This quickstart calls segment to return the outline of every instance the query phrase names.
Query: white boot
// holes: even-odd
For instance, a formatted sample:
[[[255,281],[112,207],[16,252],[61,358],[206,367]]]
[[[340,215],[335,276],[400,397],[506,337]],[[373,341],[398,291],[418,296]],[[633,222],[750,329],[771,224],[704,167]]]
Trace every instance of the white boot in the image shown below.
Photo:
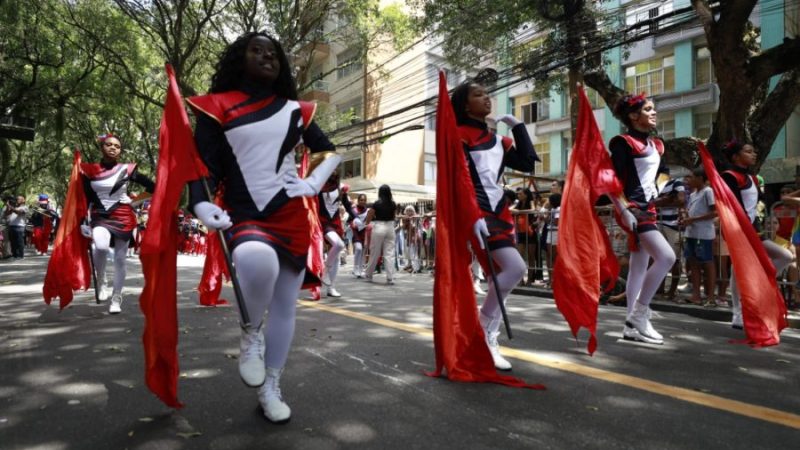
[[[121,294],[114,294],[111,298],[109,309],[109,314],[119,314],[121,311],[121,305],[123,301],[123,298]]]
[[[494,363],[495,369],[505,371],[511,370],[512,366],[500,353],[498,341],[499,331],[499,318],[492,318],[481,313],[479,315],[481,325],[485,334],[486,342]]]
[[[327,296],[330,297],[338,298],[342,296],[341,295],[333,286],[330,286],[328,289]]]
[[[743,328],[743,318],[741,312],[734,312],[732,318],[731,326],[733,329],[742,330]]]
[[[243,382],[250,387],[258,387],[264,384],[266,375],[264,363],[265,341],[264,335],[262,331],[262,325],[256,328],[242,329],[240,341],[239,370],[240,376]]]
[[[279,385],[280,378],[283,369],[266,368],[266,382],[258,389],[258,398],[265,417],[270,421],[277,424],[283,424],[288,422],[291,417],[291,410],[287,404],[283,401]]]
[[[108,300],[109,296],[108,288],[105,279],[97,279],[97,301],[102,302]]]
[[[632,310],[626,321],[626,327],[634,329],[629,334],[632,339],[639,340],[643,342],[655,344],[663,344],[663,336],[658,333],[652,326],[649,319],[649,310],[648,306],[642,304],[637,301],[633,306]],[[623,330],[623,335],[625,336],[627,330]]]

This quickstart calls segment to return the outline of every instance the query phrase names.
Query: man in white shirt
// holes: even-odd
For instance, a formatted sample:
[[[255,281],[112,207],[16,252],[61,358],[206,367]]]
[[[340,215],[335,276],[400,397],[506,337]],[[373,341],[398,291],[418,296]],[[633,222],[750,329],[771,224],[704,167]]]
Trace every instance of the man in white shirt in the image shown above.
[[[7,202],[4,213],[9,229],[9,236],[11,243],[12,256],[15,258],[24,258],[25,234],[25,228],[27,221],[28,208],[25,204],[25,196],[18,195],[14,203]]]

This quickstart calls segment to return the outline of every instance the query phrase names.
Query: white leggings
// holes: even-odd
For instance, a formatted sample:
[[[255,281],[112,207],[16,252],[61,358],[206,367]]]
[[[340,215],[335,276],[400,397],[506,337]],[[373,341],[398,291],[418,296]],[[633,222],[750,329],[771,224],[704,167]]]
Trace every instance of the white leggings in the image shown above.
[[[94,245],[93,256],[98,284],[105,284],[106,276],[106,266],[108,254],[110,250],[111,234],[109,230],[103,227],[99,226],[92,229],[92,234]],[[128,240],[114,237],[114,267],[113,294],[121,294],[126,276],[126,254],[128,246]]]
[[[256,327],[262,322],[264,314],[268,311],[264,334],[266,339],[265,366],[278,369],[284,367],[292,341],[295,327],[295,313],[297,297],[304,277],[305,269],[300,270],[280,259],[276,251],[264,242],[249,241],[236,246],[232,255],[244,299],[252,326]]]
[[[511,291],[523,278],[527,269],[524,261],[516,248],[510,247],[504,247],[489,252],[491,258],[499,268],[496,274],[497,284],[505,306],[505,300]],[[493,279],[489,276],[489,284],[487,294],[481,308],[481,313],[486,316],[492,318],[489,327],[488,332],[496,332],[499,328],[502,321],[502,314],[499,305],[499,301]]]
[[[330,287],[334,287],[340,263],[339,258],[341,252],[344,248],[344,243],[339,235],[334,231],[330,231],[325,234],[325,238],[330,245],[330,248],[327,254],[325,264],[325,268],[330,280]]]
[[[639,250],[630,253],[629,264],[629,271],[626,288],[627,310],[629,316],[635,302],[648,306],[661,283],[674,264],[676,256],[672,248],[662,234],[656,230],[638,233],[639,245]],[[653,264],[648,268],[649,259],[653,258]]]
[[[354,254],[354,264],[353,273],[357,275],[362,274],[363,270],[363,246],[362,242],[353,242]]]
[[[790,251],[782,247],[771,241],[767,240],[762,242],[768,255],[776,269],[776,273],[780,275],[792,261],[793,257]],[[734,270],[732,272],[730,281],[732,302],[733,306],[733,315],[741,315],[742,311],[741,304],[740,292],[739,292]]]

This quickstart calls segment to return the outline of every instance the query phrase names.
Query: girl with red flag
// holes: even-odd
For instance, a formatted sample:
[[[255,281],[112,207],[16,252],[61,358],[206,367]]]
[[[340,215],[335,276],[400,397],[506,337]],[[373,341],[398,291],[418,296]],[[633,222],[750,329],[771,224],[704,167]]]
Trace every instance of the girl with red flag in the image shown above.
[[[656,126],[657,115],[653,102],[642,95],[626,95],[620,99],[614,109],[615,114],[628,128],[627,133],[613,137],[609,145],[614,170],[623,187],[623,196],[611,196],[623,227],[629,234],[630,259],[626,290],[627,304],[627,315],[623,331],[623,338],[655,344],[663,344],[663,336],[655,330],[650,322],[650,303],[659,286],[676,260],[676,255],[656,226],[656,213],[654,201],[658,194],[656,180],[665,146],[661,140],[651,135]],[[650,258],[654,261],[648,268]]]
[[[89,224],[80,226],[82,234],[93,241],[92,257],[94,262],[97,279],[97,299],[102,302],[108,298],[106,275],[106,263],[110,248],[114,247],[114,277],[109,314],[120,314],[123,300],[122,291],[126,273],[126,254],[134,229],[137,225],[136,215],[131,205],[132,201],[128,194],[128,187],[131,182],[141,185],[151,194],[156,186],[152,180],[138,173],[136,164],[119,162],[122,151],[121,139],[111,134],[98,136],[102,157],[100,163],[81,165],[85,193],[90,213]]]
[[[187,99],[197,115],[195,141],[200,155],[209,170],[208,184],[212,193],[224,185],[223,207],[214,205],[200,180],[190,183],[190,207],[209,230],[225,229],[251,326],[242,329],[240,344],[239,373],[246,385],[258,388],[258,399],[266,418],[273,423],[285,423],[291,418],[291,410],[282,398],[279,382],[290,348],[294,332],[296,300],[304,278],[310,241],[310,223],[302,197],[316,197],[341,160],[333,145],[313,121],[315,104],[299,101],[289,61],[279,42],[262,32],[252,32],[240,37],[223,51],[212,79],[210,94]],[[295,152],[302,143],[313,152],[309,177],[300,179],[295,162]]]
[[[756,208],[759,198],[762,194],[758,181],[751,171],[757,160],[756,151],[752,145],[735,141],[731,141],[724,147],[723,152],[732,165],[728,170],[722,172],[721,176],[739,202],[752,225],[759,231],[759,227],[756,221]],[[782,272],[792,261],[793,257],[790,251],[769,240],[767,234],[761,234],[761,241],[778,274]],[[743,321],[741,300],[735,274],[731,278],[731,294],[733,302],[733,314],[731,326],[736,329],[743,329]]]
[[[513,116],[508,114],[497,117],[497,122],[503,122],[511,128],[515,140],[498,136],[487,127],[486,119],[492,110],[491,99],[486,88],[474,80],[467,80],[453,90],[451,100],[468,165],[474,191],[462,195],[475,195],[482,217],[475,223],[474,230],[478,241],[473,243],[473,249],[483,248],[483,236],[488,236],[488,258],[485,252],[477,252],[485,273],[491,273],[488,263],[496,266],[496,279],[489,281],[489,289],[481,308],[479,318],[495,367],[500,370],[511,370],[511,364],[500,355],[498,339],[502,316],[499,302],[505,300],[510,291],[522,280],[527,270],[526,265],[516,248],[514,220],[511,215],[509,201],[500,182],[506,166],[522,172],[534,171],[534,163],[539,160],[524,124]]]

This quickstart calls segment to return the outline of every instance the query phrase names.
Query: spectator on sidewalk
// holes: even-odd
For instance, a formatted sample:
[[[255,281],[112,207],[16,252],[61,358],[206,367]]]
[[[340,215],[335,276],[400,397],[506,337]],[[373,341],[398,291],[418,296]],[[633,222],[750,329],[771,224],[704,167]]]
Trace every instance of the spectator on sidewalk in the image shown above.
[[[658,213],[658,226],[659,230],[672,248],[676,256],[676,260],[671,269],[670,284],[665,296],[670,300],[674,300],[676,293],[681,273],[681,257],[682,238],[678,224],[679,214],[686,208],[686,184],[679,178],[670,178],[661,190],[655,202]],[[667,166],[660,171],[668,178],[670,174],[670,170]]]
[[[373,224],[370,239],[370,255],[364,276],[368,281],[372,281],[379,257],[383,255],[384,267],[386,272],[387,284],[394,285],[393,277],[395,268],[395,218],[397,206],[393,199],[390,187],[384,183],[378,190],[378,200],[371,206],[366,219],[366,225]]]
[[[692,295],[688,302],[699,305],[703,303],[700,295],[701,273],[703,273],[706,299],[705,306],[711,307],[718,306],[714,299],[715,273],[712,244],[715,236],[713,219],[717,216],[712,188],[707,185],[707,178],[703,168],[695,168],[687,180],[692,192],[689,197],[688,213],[680,218],[681,225],[685,227],[685,246],[684,255],[690,270],[692,289]]]
[[[6,202],[6,206],[3,215],[6,220],[8,228],[11,247],[11,254],[14,258],[19,259],[24,257],[25,240],[25,236],[28,214],[28,208],[25,203],[25,197],[19,194],[13,201],[10,199]]]

